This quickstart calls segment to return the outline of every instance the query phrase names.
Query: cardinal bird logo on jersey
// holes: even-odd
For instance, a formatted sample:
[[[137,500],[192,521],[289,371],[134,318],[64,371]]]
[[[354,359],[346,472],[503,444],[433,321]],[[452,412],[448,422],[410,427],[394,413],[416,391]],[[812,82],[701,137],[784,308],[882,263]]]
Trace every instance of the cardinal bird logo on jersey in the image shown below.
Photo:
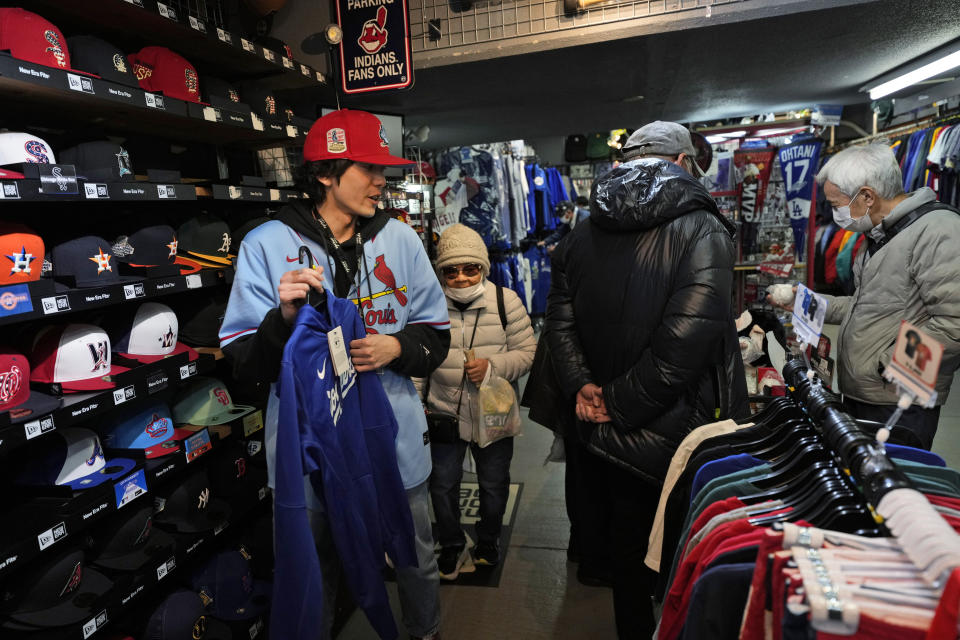
[[[373,273],[378,280],[387,286],[389,292],[392,292],[400,306],[407,306],[407,298],[405,294],[401,289],[397,288],[396,280],[393,271],[386,265],[383,254],[376,257],[376,261]]]
[[[387,43],[388,31],[384,28],[387,20],[387,10],[385,6],[380,6],[377,11],[376,19],[367,21],[364,25],[361,36],[358,39],[358,43],[363,50],[369,54],[374,54],[381,50]]]

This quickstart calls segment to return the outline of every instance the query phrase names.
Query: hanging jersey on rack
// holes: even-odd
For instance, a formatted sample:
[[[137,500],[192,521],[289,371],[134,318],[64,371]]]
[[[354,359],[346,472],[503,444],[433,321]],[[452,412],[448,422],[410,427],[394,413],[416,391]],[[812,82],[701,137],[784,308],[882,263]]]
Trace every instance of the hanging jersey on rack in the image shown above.
[[[441,155],[438,163],[440,171],[451,179],[455,176],[467,184],[467,204],[459,213],[459,222],[473,229],[479,233],[487,246],[509,247],[507,233],[502,224],[500,204],[497,190],[494,183],[494,159],[491,153],[471,147],[462,147],[445,152]]]

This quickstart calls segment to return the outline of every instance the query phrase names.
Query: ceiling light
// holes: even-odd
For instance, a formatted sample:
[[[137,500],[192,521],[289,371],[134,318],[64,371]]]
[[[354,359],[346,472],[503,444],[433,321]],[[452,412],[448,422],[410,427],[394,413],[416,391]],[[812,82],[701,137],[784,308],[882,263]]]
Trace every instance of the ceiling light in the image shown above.
[[[910,86],[933,77],[960,66],[960,49],[930,63],[881,84],[868,89],[871,100],[876,100]]]
[[[326,27],[324,35],[327,41],[330,45],[336,45],[341,42],[343,35],[341,27],[337,23],[332,23]]]

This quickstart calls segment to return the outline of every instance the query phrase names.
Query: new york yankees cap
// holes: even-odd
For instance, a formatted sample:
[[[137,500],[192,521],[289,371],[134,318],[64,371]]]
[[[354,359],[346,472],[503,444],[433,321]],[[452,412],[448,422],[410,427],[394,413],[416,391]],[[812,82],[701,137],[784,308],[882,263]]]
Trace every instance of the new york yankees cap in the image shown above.
[[[415,164],[413,161],[390,155],[388,139],[381,121],[373,114],[357,110],[342,109],[330,113],[318,119],[308,132],[303,149],[304,160],[308,162],[321,160],[344,159],[384,166],[399,166]]]
[[[82,236],[57,245],[52,249],[53,278],[80,288],[100,287],[125,282],[139,281],[143,278],[119,275],[115,258],[112,252],[112,244],[101,237],[95,236]]]
[[[45,252],[44,242],[40,236],[25,226],[11,223],[0,223],[0,256],[0,285],[7,285],[20,284],[40,280]]]
[[[133,408],[121,411],[109,417],[108,422],[103,429],[103,444],[109,449],[143,449],[146,460],[161,457],[180,451],[180,440],[193,435],[190,431],[176,430],[169,409],[165,403],[152,403],[144,408]]]
[[[153,505],[149,504],[132,512],[116,526],[110,529],[106,535],[96,540],[92,564],[109,569],[123,571],[133,571],[139,569],[163,550],[173,548],[174,542],[170,535],[158,528],[153,528]]]
[[[179,244],[175,230],[169,225],[154,225],[139,229],[130,234],[117,237],[112,246],[112,252],[116,260],[132,267],[145,268],[175,264]]]
[[[20,485],[41,486],[66,486],[76,490],[88,489],[121,477],[133,469],[136,464],[134,460],[125,458],[105,458],[99,438],[95,432],[82,428],[59,429],[39,440],[34,448],[28,450],[15,475],[15,483]]]
[[[194,260],[205,266],[219,267],[232,265],[235,254],[231,253],[232,239],[229,227],[222,219],[207,213],[202,213],[184,222],[178,230],[178,254],[190,260]]]
[[[173,407],[173,416],[175,424],[189,424],[201,426],[219,425],[238,419],[254,411],[256,407],[244,405],[235,405],[224,383],[218,379],[206,377],[197,377],[179,393]]]
[[[72,70],[70,54],[63,34],[56,26],[38,14],[19,8],[0,8],[0,49],[9,50],[14,58],[64,70]]]
[[[0,166],[17,165],[22,163],[39,164],[56,164],[56,159],[53,151],[48,143],[38,136],[27,132],[7,132],[0,132]]]
[[[192,576],[192,587],[208,603],[206,609],[215,617],[226,621],[248,620],[263,614],[269,608],[271,584],[253,578],[247,556],[243,551],[230,551],[219,552]]]
[[[58,384],[64,393],[112,389],[116,386],[110,377],[130,369],[111,363],[110,338],[102,328],[87,323],[49,326],[39,335],[30,358],[32,368],[30,382]]]
[[[118,144],[107,141],[90,141],[60,151],[60,163],[75,165],[78,178],[89,181],[100,180],[110,182],[124,182],[134,180],[133,166],[128,151]]]
[[[202,598],[196,592],[180,589],[167,596],[150,615],[141,640],[232,640],[233,634],[225,624],[206,615]]]
[[[199,79],[195,68],[185,58],[165,47],[149,46],[127,56],[141,89],[152,92],[161,92],[166,96],[181,100],[200,103]]]
[[[123,322],[123,328],[114,334],[113,351],[126,358],[144,363],[152,363],[180,353],[187,353],[191,361],[200,357],[194,349],[178,341],[179,322],[176,315],[170,307],[156,302],[145,302],[138,307],[131,321]]]
[[[71,62],[75,68],[98,76],[105,80],[132,87],[139,87],[138,82],[132,71],[131,66],[122,50],[106,41],[91,35],[78,35],[67,38],[67,42],[71,56]]]
[[[255,112],[259,114],[274,117],[278,115],[279,111],[276,98],[272,90],[263,83],[256,81],[248,81],[240,84],[240,95],[243,102],[249,106]]]
[[[16,580],[8,580],[0,598],[0,611],[14,621],[43,628],[58,627],[79,623],[93,617],[104,606],[100,599],[114,584],[106,576],[86,566],[83,549],[71,548],[55,554],[49,559],[32,565],[18,574]]]
[[[211,530],[230,518],[231,510],[227,503],[212,493],[210,482],[205,471],[200,470],[187,477],[172,492],[156,497],[154,522],[179,532],[190,533]]]
[[[60,406],[61,400],[57,397],[31,390],[30,384],[31,369],[27,357],[17,351],[0,345],[0,412],[8,412],[11,422],[20,423],[32,417],[43,415],[52,411]]]

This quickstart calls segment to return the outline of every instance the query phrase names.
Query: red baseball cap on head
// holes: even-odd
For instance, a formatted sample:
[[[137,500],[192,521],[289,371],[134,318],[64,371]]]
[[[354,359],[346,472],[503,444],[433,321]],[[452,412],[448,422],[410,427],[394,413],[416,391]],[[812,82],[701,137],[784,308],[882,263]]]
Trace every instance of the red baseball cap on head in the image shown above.
[[[200,103],[200,96],[198,75],[193,65],[184,58],[166,47],[150,46],[129,55],[128,58],[141,88],[151,92],[162,92],[165,96],[186,101]]]
[[[342,109],[326,115],[317,120],[308,132],[303,150],[304,160],[309,162],[324,160],[347,159],[382,166],[398,166],[416,164],[413,161],[390,155],[388,142],[382,122],[373,114],[357,110]]]
[[[0,50],[9,50],[14,58],[47,66],[70,70],[70,56],[66,41],[59,29],[41,16],[20,8],[0,8]]]

